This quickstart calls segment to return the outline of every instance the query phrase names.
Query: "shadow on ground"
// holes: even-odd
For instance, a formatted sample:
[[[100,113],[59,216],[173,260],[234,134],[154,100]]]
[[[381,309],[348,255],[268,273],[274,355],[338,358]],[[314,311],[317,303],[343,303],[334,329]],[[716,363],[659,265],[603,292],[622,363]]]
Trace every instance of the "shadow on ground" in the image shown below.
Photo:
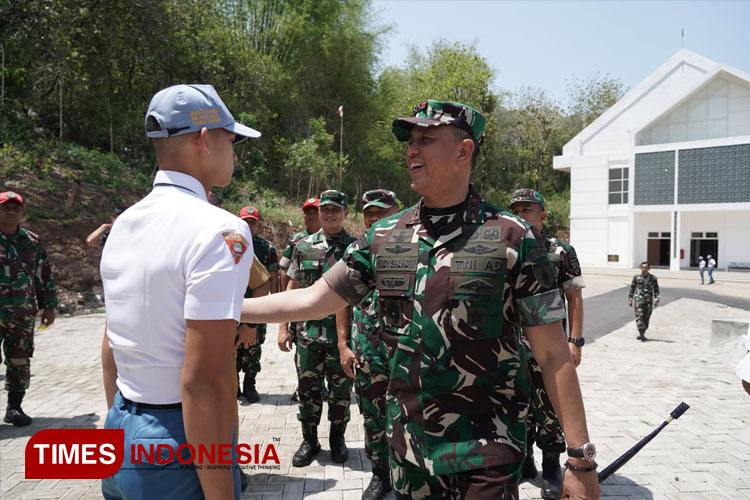
[[[32,422],[29,426],[23,427],[15,427],[9,424],[0,424],[0,441],[4,440],[30,436],[41,430],[48,429],[93,429],[97,427],[95,423],[101,418],[95,414],[83,414],[68,418],[56,417],[32,417]]]

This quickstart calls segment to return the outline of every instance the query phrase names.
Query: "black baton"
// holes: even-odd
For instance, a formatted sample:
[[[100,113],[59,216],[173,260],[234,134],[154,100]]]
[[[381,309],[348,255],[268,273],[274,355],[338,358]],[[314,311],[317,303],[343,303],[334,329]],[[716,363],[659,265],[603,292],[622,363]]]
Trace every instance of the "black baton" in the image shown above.
[[[619,469],[633,457],[665,427],[672,421],[678,418],[690,407],[682,401],[670,414],[670,417],[666,420],[656,429],[637,443],[604,469],[598,473],[598,482],[601,483],[609,477]]]

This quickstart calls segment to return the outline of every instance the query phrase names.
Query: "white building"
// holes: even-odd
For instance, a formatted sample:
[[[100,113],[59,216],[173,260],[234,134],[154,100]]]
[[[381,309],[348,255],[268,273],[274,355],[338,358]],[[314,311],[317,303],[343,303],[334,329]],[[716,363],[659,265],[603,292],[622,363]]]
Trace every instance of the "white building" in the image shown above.
[[[682,49],[563,147],[563,155],[554,158],[554,168],[571,174],[571,201],[570,226],[571,242],[584,266],[635,267],[647,259],[653,266],[667,266],[672,270],[697,266],[698,256],[714,255],[720,269],[750,268],[750,74]]]

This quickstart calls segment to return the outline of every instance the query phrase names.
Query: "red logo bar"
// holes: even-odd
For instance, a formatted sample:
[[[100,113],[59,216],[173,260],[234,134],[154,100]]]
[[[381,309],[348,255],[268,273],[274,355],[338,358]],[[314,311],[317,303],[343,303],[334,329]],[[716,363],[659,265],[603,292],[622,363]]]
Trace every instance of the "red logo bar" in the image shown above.
[[[35,433],[30,439],[25,448],[25,479],[103,479],[111,476],[121,467],[124,457],[124,431],[120,429],[47,429]]]

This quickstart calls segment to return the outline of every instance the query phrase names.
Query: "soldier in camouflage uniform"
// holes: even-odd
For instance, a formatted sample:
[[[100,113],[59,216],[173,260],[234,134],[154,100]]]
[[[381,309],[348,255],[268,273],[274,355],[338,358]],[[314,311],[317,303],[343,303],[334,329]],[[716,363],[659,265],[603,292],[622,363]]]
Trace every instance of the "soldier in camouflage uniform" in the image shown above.
[[[29,425],[32,420],[20,407],[30,382],[30,362],[34,349],[34,328],[37,311],[42,310],[41,321],[43,326],[50,326],[55,320],[55,308],[58,303],[51,268],[44,248],[38,235],[20,227],[19,223],[25,214],[23,197],[14,192],[0,192],[0,262],[2,266],[0,273],[0,341],[6,367],[5,388],[8,392],[8,402],[4,422],[19,426]]]
[[[628,297],[629,306],[634,306],[634,310],[636,318],[636,324],[639,334],[637,340],[646,341],[645,333],[649,325],[649,321],[653,308],[657,307],[660,299],[658,282],[656,277],[649,273],[650,267],[648,262],[643,261],[640,266],[641,273],[634,276],[631,285]]]
[[[486,122],[480,113],[464,104],[429,100],[415,107],[413,117],[394,120],[392,130],[398,139],[410,142],[405,154],[412,187],[424,197],[417,205],[377,223],[348,250],[345,260],[336,264],[314,287],[244,302],[242,318],[257,321],[305,318],[341,309],[346,304],[359,304],[376,288],[379,295],[378,309],[383,330],[381,346],[393,345],[386,401],[387,432],[391,453],[391,473],[397,498],[425,498],[518,499],[518,482],[525,449],[525,422],[530,391],[519,329],[523,326],[545,376],[552,400],[555,404],[571,448],[562,490],[573,498],[599,498],[594,446],[589,442],[584,409],[575,368],[567,350],[561,323],[566,314],[540,234],[521,220],[483,200],[468,182]]]
[[[566,300],[570,325],[569,345],[574,364],[578,367],[581,359],[583,312],[583,302],[581,290],[585,286],[575,250],[571,245],[547,234],[542,227],[547,215],[545,201],[541,193],[531,189],[519,189],[512,194],[509,207],[513,213],[541,231],[550,261],[554,268],[556,285],[562,296]],[[541,487],[541,496],[545,499],[558,499],[560,492],[560,454],[565,451],[565,440],[556,413],[545,388],[542,372],[531,351],[526,338],[523,334],[521,338],[528,351],[528,367],[533,388],[531,406],[527,420],[527,453],[522,470],[522,478],[536,478],[537,472],[533,455],[533,445],[535,440],[543,453]],[[564,330],[567,324],[563,321]]]
[[[350,415],[349,407],[352,382],[345,374],[341,365],[337,345],[336,318],[331,315],[318,320],[303,321],[297,333],[295,358],[298,378],[299,419],[302,425],[303,441],[293,458],[293,466],[300,467],[309,465],[321,448],[317,436],[317,428],[322,416],[322,393],[326,380],[329,389],[328,402],[328,418],[331,424],[329,441],[332,461],[336,463],[344,463],[348,457],[344,434]],[[290,289],[311,287],[338,260],[343,256],[346,249],[354,239],[343,229],[343,222],[348,213],[348,199],[346,194],[336,190],[326,190],[321,195],[319,205],[321,230],[298,241],[294,249],[289,270]],[[289,339],[282,339],[280,334],[280,344],[287,344]]]
[[[289,282],[287,271],[291,263],[292,254],[297,242],[305,237],[315,233],[320,230],[320,221],[318,211],[319,198],[309,198],[304,203],[302,207],[306,229],[293,234],[289,239],[286,247],[279,262],[280,290],[286,290]],[[279,340],[279,346],[282,351],[289,352],[296,341],[296,334],[299,324],[295,322],[289,323],[284,322],[279,325],[279,338],[290,339],[284,346]],[[297,402],[297,390],[295,389],[291,399],[293,402]]]
[[[240,345],[237,349],[237,372],[244,371],[241,395],[251,404],[259,401],[260,397],[256,388],[256,376],[261,370],[261,363],[262,345],[266,338],[267,324],[243,324],[239,327],[256,328],[256,343],[249,346]],[[255,258],[265,267],[270,276],[270,293],[278,293],[278,271],[279,267],[278,256],[275,249],[268,240],[258,235],[260,220],[260,214],[257,208],[247,205],[240,210],[238,217],[246,221],[251,231]],[[258,296],[252,288],[248,287],[245,294],[245,298]],[[240,393],[238,388],[238,398]]]
[[[365,441],[365,453],[372,463],[373,476],[370,483],[363,493],[362,500],[381,500],[387,492],[391,490],[388,445],[386,435],[385,408],[385,397],[388,380],[388,364],[380,348],[380,329],[377,306],[377,291],[373,292],[360,306],[354,308],[351,318],[346,307],[345,313],[337,313],[337,324],[339,336],[339,347],[342,365],[348,376],[355,378],[356,395],[360,411],[364,417]],[[363,217],[366,229],[382,218],[395,214],[398,210],[396,195],[391,190],[377,189],[363,193]],[[356,366],[356,377],[351,368],[352,363]]]

